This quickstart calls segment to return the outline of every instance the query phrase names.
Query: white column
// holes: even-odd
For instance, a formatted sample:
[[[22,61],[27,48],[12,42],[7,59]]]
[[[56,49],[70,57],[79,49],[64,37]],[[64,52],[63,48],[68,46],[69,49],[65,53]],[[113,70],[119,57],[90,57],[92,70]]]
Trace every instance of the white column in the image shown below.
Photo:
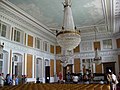
[[[10,63],[9,72],[11,76],[12,74],[12,50],[10,50]]]
[[[82,60],[80,60],[80,72],[83,76],[83,71]]]
[[[25,43],[26,47],[28,45],[27,41],[28,43],[28,34],[26,32],[26,45]]]
[[[54,57],[55,55],[54,60],[54,82],[57,82],[57,78],[56,67],[56,46],[54,46]]]
[[[73,68],[72,66],[73,70],[73,74],[75,72],[74,67],[74,62],[75,58],[73,58],[72,62],[73,60],[72,64],[73,62]]]
[[[45,83],[45,61],[43,56],[42,65],[42,71],[43,83]]]
[[[35,43],[35,37],[33,37],[33,47],[34,49],[36,44]]]
[[[35,58],[33,54],[32,63],[32,78],[34,78],[34,71],[35,73],[34,68]]]
[[[95,63],[91,64],[93,65],[93,73],[96,73]]]
[[[25,63],[24,64],[25,54],[21,55],[23,56],[22,59],[22,75],[24,75],[24,69],[25,71],[24,67]]]
[[[24,75],[27,75],[27,54],[25,52],[24,56],[25,54],[24,61]]]

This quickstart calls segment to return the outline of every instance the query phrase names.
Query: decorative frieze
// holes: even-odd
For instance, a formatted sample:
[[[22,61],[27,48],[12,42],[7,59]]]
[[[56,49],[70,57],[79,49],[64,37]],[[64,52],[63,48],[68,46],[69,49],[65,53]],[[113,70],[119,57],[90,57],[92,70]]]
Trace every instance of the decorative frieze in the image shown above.
[[[25,46],[21,44],[7,40],[5,40],[1,39],[1,42],[4,42],[4,50],[7,50],[12,49],[13,51],[14,53],[14,51],[18,53],[22,53],[20,54],[25,53],[26,53],[38,56],[43,57],[54,59],[55,56],[52,54],[45,52],[39,50],[34,48]]]
[[[76,54],[75,53],[73,58],[77,58],[86,59],[94,58],[95,57],[95,53],[93,52],[81,52],[83,53]],[[101,57],[106,57],[107,56],[109,57],[114,56],[112,57],[119,55],[120,54],[120,50],[104,50],[106,51],[101,51],[100,54]],[[56,57],[57,59],[61,57],[62,59],[62,56],[58,55]]]
[[[115,0],[115,7],[114,5],[115,9],[114,11],[116,11],[114,13],[116,17],[120,17],[120,0]]]

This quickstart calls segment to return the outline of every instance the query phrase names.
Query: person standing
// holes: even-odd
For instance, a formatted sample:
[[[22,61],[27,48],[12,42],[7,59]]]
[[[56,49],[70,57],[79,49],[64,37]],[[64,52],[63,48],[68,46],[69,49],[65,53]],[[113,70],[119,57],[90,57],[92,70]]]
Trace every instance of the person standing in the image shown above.
[[[112,90],[117,90],[117,86],[118,82],[116,75],[114,74],[113,73],[110,69],[109,72],[107,76],[108,82],[109,80],[110,88]]]
[[[71,75],[69,71],[68,70],[67,77],[67,82],[70,82],[71,78]]]
[[[59,72],[58,78],[59,76],[59,82],[63,81],[62,80],[62,72]]]
[[[14,74],[12,77],[12,85],[15,85],[15,79],[16,79]]]
[[[111,74],[112,72],[111,76],[112,74],[112,80],[113,90],[117,90],[117,86],[118,82],[117,78],[115,74],[114,75],[112,71]]]
[[[77,75],[78,74],[74,74],[72,78],[73,78],[73,83],[77,84],[78,83],[78,79],[79,79]]]
[[[4,77],[4,73],[3,73],[1,74],[0,75],[0,87],[3,87],[4,85],[4,81],[5,81]]]
[[[118,79],[119,85],[120,83],[120,73],[119,71]]]
[[[15,85],[18,85],[19,81],[18,76],[16,76],[15,79]]]

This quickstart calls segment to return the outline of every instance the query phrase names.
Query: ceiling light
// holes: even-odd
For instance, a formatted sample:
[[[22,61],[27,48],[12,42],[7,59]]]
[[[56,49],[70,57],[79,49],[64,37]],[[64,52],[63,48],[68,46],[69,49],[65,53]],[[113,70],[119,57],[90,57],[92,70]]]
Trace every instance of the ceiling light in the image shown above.
[[[73,16],[72,15],[71,4],[71,0],[65,0],[64,4],[63,2],[64,9],[64,13],[63,26],[61,31],[57,32],[57,36],[56,34],[58,44],[64,49],[67,50],[72,50],[80,44],[81,39],[80,35],[80,31],[76,30],[76,27],[74,25]]]
[[[94,50],[95,54],[94,61],[96,64],[100,64],[101,63],[101,59],[102,59],[100,55],[100,52],[98,48],[95,48],[95,52]],[[94,27],[95,31],[95,42],[97,42],[96,31],[97,31],[96,27]]]

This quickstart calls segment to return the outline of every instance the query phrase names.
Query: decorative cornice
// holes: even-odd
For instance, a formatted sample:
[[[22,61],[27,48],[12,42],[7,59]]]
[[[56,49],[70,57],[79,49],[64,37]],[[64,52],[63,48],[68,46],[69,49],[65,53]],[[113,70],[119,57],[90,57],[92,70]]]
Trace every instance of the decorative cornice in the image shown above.
[[[120,55],[120,49],[113,49],[115,50],[111,49],[113,50],[105,50],[100,52],[100,56],[102,56],[102,58],[107,57],[105,56],[109,57],[113,57],[119,55]],[[92,50],[91,52],[85,52],[74,54],[74,58],[86,59],[90,59],[94,58],[95,54]],[[61,55],[56,55],[56,58],[59,58],[60,56]]]
[[[97,40],[105,38],[113,38],[113,34],[110,32],[108,33],[98,33],[97,36]],[[92,33],[87,35],[81,36],[81,41],[90,40],[95,40],[95,33]]]
[[[11,11],[13,10],[6,9],[9,8],[11,9],[12,6],[8,7],[7,8],[3,5],[1,5],[4,4],[7,3],[2,1],[2,4],[1,3],[0,8],[0,12],[5,15],[1,16],[3,15],[0,16],[4,19],[6,19],[10,22],[16,25],[26,29],[28,30],[28,26],[30,31],[31,29],[31,33],[32,32],[36,34],[38,34],[39,31],[39,36],[43,36],[42,37],[47,39],[48,40],[52,41],[52,42],[56,43],[55,40],[56,40],[55,37],[56,39],[55,35],[52,34],[54,33],[49,32],[51,31],[45,28],[44,29],[42,25],[42,27],[39,25],[37,24],[36,26],[37,21],[36,24],[34,20],[34,22],[30,19],[25,17],[25,16],[20,17],[19,13],[20,15],[21,13],[13,11],[15,12]],[[8,16],[12,18],[13,18],[12,20],[8,18]],[[13,20],[14,18],[15,20]],[[8,3],[7,4],[8,6]],[[16,14],[17,13],[19,14]]]

